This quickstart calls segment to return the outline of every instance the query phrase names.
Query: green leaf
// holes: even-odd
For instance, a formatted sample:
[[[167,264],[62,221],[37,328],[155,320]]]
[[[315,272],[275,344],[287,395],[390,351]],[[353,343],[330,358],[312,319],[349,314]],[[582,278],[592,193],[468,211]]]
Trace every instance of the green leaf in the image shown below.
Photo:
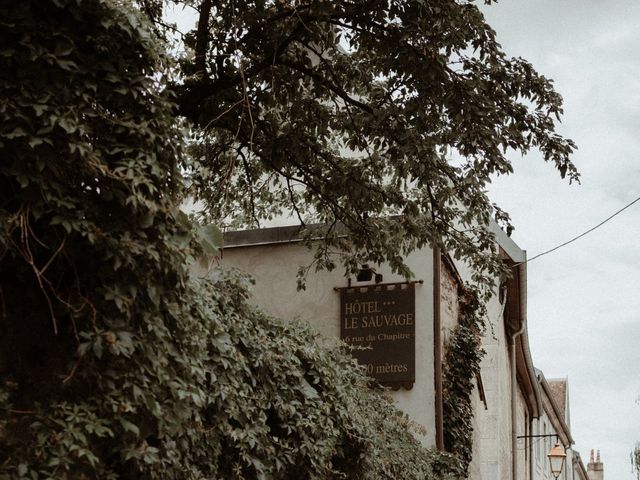
[[[222,247],[223,245],[223,232],[216,226],[211,224],[204,226],[200,226],[197,230],[199,242],[205,254],[210,255],[217,255]]]
[[[129,421],[121,417],[119,420],[124,430],[132,433],[137,436],[141,435],[140,434],[140,430],[136,425]]]
[[[146,229],[152,226],[154,222],[154,215],[152,212],[148,211],[141,217],[139,224],[141,228]]]

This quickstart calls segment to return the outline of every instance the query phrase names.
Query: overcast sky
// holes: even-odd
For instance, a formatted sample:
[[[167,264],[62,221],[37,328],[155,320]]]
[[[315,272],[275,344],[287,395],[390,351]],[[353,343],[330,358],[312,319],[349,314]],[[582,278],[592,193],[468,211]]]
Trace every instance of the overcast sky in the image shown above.
[[[582,185],[568,185],[540,155],[514,156],[515,175],[498,179],[491,189],[491,198],[511,213],[516,229],[512,237],[531,257],[586,231],[640,195],[640,2],[636,0],[618,1],[594,0],[504,0],[483,10],[508,55],[525,57],[543,74],[552,79],[565,101],[565,113],[560,133],[573,139],[580,148],[573,158],[582,175]],[[530,343],[534,362],[548,378],[568,376],[573,437],[586,465],[590,448],[600,449],[605,469],[605,480],[634,480],[628,454],[640,437],[640,307],[640,201],[591,234],[528,265],[528,311]]]

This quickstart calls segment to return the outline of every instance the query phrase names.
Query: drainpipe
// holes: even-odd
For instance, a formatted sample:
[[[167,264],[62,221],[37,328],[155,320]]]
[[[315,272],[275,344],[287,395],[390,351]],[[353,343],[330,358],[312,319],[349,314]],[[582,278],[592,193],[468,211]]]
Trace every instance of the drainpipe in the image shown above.
[[[442,369],[442,351],[441,328],[441,250],[437,247],[433,247],[433,300],[434,322],[433,327],[434,349],[434,368],[435,412],[436,434],[436,448],[442,452],[444,449],[443,412],[443,401],[442,392],[443,388]]]
[[[517,408],[517,404],[516,400],[517,394],[516,356],[516,338],[524,333],[525,326],[523,325],[520,329],[511,336],[511,404],[512,443],[512,476],[513,480],[517,480]]]
[[[526,326],[526,263],[520,263],[517,268],[519,291],[519,315],[522,327],[511,335],[511,414],[512,436],[512,479],[517,480],[518,473],[517,442],[517,380],[516,357],[516,338],[520,336],[524,333]]]
[[[528,442],[528,446],[529,454],[528,456],[529,460],[529,479],[533,479],[533,442],[531,440]],[[529,424],[528,429],[529,427],[528,435],[532,435],[533,433],[533,416],[529,415]]]

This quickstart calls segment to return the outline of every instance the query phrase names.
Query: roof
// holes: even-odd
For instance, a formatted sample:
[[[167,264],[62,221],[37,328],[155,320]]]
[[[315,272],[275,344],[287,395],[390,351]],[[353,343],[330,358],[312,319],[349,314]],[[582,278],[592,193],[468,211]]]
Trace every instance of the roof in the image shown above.
[[[262,228],[244,230],[228,231],[224,233],[224,248],[232,248],[236,247],[291,243],[303,241],[303,234],[305,230],[313,232],[318,231],[318,239],[322,238],[322,224],[310,224],[304,226],[297,224],[295,225],[281,226]],[[515,243],[498,225],[494,220],[490,220],[488,227],[491,232],[495,235],[496,241],[513,262],[524,262],[526,259],[526,253],[518,247]],[[338,233],[347,234],[346,230],[343,225],[339,224],[336,226]]]
[[[566,378],[562,379],[547,380],[542,371],[536,369],[538,376],[538,380],[542,388],[542,390],[547,400],[543,402],[546,411],[552,424],[566,447],[575,443],[571,434],[570,428],[567,423],[567,410],[566,396],[568,382]]]
[[[588,480],[588,475],[587,470],[584,465],[581,457],[578,451],[573,450],[573,458],[574,472],[577,474],[578,480]]]
[[[239,247],[289,243],[293,243],[302,241],[302,235],[303,227],[296,225],[295,226],[273,227],[256,229],[232,231],[228,231],[224,233],[224,248],[230,248]],[[307,228],[320,230],[320,226],[312,225]]]
[[[522,258],[517,262],[503,247],[500,242],[500,252],[503,258],[512,269],[512,275],[506,279],[507,293],[506,307],[504,313],[504,321],[510,339],[515,340],[516,350],[516,374],[532,418],[539,418],[542,412],[543,407],[536,374],[534,368],[529,345],[527,326],[527,275],[526,252],[519,250],[511,253],[517,254],[516,258]],[[519,248],[505,234],[502,240],[509,241],[512,248]]]
[[[526,262],[526,252],[521,249],[502,229],[495,220],[491,219],[488,225],[489,230],[494,234],[497,242],[512,261],[516,263]]]
[[[549,386],[550,394],[553,400],[558,407],[560,411],[566,419],[566,399],[567,383],[567,379],[551,379],[546,381]]]

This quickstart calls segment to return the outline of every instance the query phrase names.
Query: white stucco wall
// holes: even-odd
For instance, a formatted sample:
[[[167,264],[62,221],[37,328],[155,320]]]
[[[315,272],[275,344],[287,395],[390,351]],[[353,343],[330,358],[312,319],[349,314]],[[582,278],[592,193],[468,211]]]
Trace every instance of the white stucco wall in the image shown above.
[[[474,393],[474,450],[469,479],[474,480],[511,480],[511,402],[510,365],[509,352],[503,318],[503,308],[496,291],[487,305],[488,323],[482,344],[486,353],[481,363],[481,374],[487,405],[486,409],[479,396]]]
[[[312,259],[311,252],[299,243],[286,243],[225,248],[220,264],[226,267],[235,267],[252,275],[256,282],[252,295],[254,303],[270,314],[283,320],[307,322],[315,327],[324,337],[337,338],[340,334],[340,297],[333,287],[346,287],[347,281],[342,271],[309,273],[306,290],[297,292],[296,275],[299,267],[310,263]],[[416,338],[415,363],[415,384],[411,390],[400,389],[391,393],[396,405],[424,428],[426,433],[417,435],[423,446],[435,445],[435,418],[433,320],[433,258],[431,249],[424,249],[411,254],[405,259],[417,279],[425,282],[415,287]],[[377,267],[377,272],[384,274],[384,283],[403,282],[403,278],[392,274],[388,267]]]
[[[522,438],[517,440],[517,480],[530,480],[530,452],[529,445],[530,439],[524,439]],[[525,399],[520,389],[518,389],[516,397],[517,410],[516,421],[516,436],[522,436],[529,435],[532,433],[529,430],[530,421],[528,409],[525,402]]]
[[[487,310],[486,329],[482,341],[482,345],[486,353],[481,363],[481,377],[486,400],[486,409],[477,389],[472,395],[472,403],[474,411],[473,459],[469,468],[469,480],[512,480],[511,375],[511,366],[509,344],[504,322],[504,306],[500,301],[497,285],[486,305]],[[449,329],[454,325],[452,312],[456,310],[445,297],[442,303],[442,318],[443,338],[446,338]],[[517,410],[518,435],[525,434],[527,428],[525,424],[525,405],[524,398],[518,389],[516,398]],[[529,459],[525,457],[523,442],[520,447],[518,462],[519,480],[529,479]],[[456,261],[455,266],[463,281],[469,281],[472,271],[462,262]],[[444,280],[443,285],[443,295],[447,292],[451,295],[451,282]],[[518,246],[510,244],[515,253]]]
[[[441,268],[441,298],[440,311],[441,339],[443,346],[447,346],[452,332],[458,323],[459,313],[459,303],[458,282],[454,272],[451,272],[444,263]]]
[[[553,480],[550,470],[547,455],[554,443],[553,438],[547,437],[535,439],[533,443],[534,467],[534,480]],[[549,435],[556,432],[546,412],[543,412],[540,418],[534,422],[535,430],[534,434],[541,435]],[[563,472],[562,480],[566,480]]]

